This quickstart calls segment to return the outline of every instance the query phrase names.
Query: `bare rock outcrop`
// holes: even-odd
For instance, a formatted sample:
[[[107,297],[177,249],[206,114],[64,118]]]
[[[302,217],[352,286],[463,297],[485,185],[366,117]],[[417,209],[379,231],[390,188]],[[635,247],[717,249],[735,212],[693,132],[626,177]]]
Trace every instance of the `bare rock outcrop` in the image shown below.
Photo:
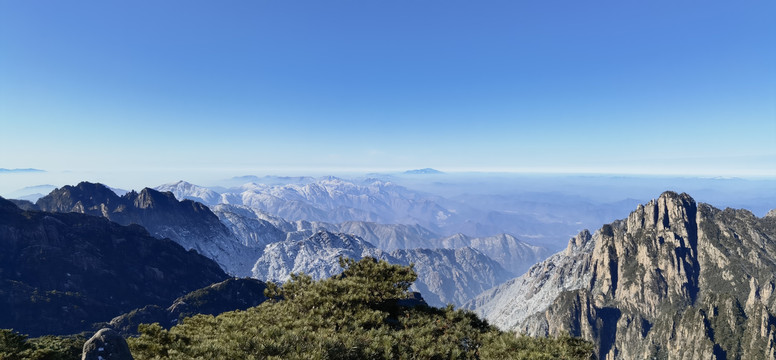
[[[119,333],[111,329],[105,328],[99,331],[84,344],[82,356],[82,360],[133,360],[130,350],[126,341]]]
[[[473,308],[497,326],[533,335],[555,335],[566,333],[594,341],[600,359],[644,359],[651,358],[686,359],[776,359],[776,298],[773,294],[776,281],[776,216],[758,218],[746,210],[718,209],[706,204],[697,204],[689,195],[666,192],[658,198],[640,206],[625,219],[604,226],[593,235],[589,246],[580,251],[571,250],[574,238],[566,251],[557,254],[534,267],[545,271],[532,271],[520,278],[522,294],[516,296],[520,301],[494,302],[495,297],[477,297]],[[589,256],[590,266],[562,281],[546,279],[553,269],[567,267],[572,258],[585,259]],[[531,298],[539,294],[555,294],[553,298],[540,297],[550,305],[540,306]],[[489,293],[509,293],[515,290],[501,286]],[[583,285],[558,291],[569,283]]]

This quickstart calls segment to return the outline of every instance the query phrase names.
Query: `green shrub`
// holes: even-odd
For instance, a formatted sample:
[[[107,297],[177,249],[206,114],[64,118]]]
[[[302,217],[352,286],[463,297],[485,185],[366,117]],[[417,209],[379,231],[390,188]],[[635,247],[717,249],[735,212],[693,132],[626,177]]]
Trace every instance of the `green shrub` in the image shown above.
[[[443,309],[420,306],[412,308],[400,306],[398,302],[409,295],[408,289],[417,276],[411,268],[367,258],[358,261],[342,259],[343,273],[329,279],[314,281],[307,275],[297,275],[281,286],[270,284],[265,293],[271,300],[245,311],[228,312],[217,316],[197,315],[166,331],[158,325],[141,325],[139,337],[127,340],[136,359],[204,359],[227,358],[254,359],[524,359],[532,358],[563,359],[589,359],[592,353],[592,345],[575,338],[533,339],[500,332],[472,313],[447,307]]]

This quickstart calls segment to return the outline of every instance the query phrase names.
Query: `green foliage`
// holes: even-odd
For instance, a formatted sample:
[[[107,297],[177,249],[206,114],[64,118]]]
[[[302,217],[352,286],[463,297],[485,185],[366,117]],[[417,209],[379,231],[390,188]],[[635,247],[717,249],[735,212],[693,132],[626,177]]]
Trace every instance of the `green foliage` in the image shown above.
[[[31,345],[27,343],[27,337],[8,329],[0,329],[0,359],[6,359],[11,360],[16,359],[20,359],[19,354],[30,349]]]
[[[481,354],[481,358],[486,359],[510,359],[541,360],[545,359],[549,360],[574,359],[594,359],[594,345],[579,338],[571,337],[567,335],[561,336],[557,338],[535,338],[521,335],[516,337],[512,334],[506,333],[491,334],[491,338],[487,341],[489,346],[483,347]]]
[[[409,295],[408,288],[417,276],[411,268],[367,258],[359,261],[340,260],[345,272],[329,279],[314,281],[307,275],[295,275],[283,285],[269,284],[265,293],[271,300],[245,311],[228,312],[218,316],[200,315],[185,319],[181,324],[166,331],[157,324],[140,326],[140,336],[128,340],[135,359],[204,359],[227,358],[254,359],[525,359],[533,358],[588,359],[592,353],[592,345],[577,339],[533,339],[500,332],[470,312],[447,308],[439,309],[422,306],[412,308],[400,306],[398,302]]]
[[[29,339],[25,336],[8,329],[0,329],[0,360],[75,360],[80,359],[83,346],[87,338],[82,335],[78,335],[62,337],[56,336],[45,336],[38,338]]]

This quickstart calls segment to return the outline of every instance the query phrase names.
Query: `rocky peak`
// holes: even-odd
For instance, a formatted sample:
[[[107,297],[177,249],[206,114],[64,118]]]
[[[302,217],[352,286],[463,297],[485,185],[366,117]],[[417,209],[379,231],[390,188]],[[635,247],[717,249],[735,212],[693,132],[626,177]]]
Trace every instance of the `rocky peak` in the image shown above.
[[[569,263],[586,236],[571,240],[567,249],[540,264],[546,269],[533,268],[524,276],[508,283],[509,287],[496,289],[480,296],[481,303],[475,303],[475,310],[486,315],[489,321],[506,329],[516,329],[531,335],[555,335],[565,332],[592,340],[597,346],[599,358],[610,359],[653,358],[776,358],[776,295],[776,277],[776,220],[772,217],[758,218],[747,210],[717,209],[707,204],[697,204],[689,195],[666,191],[660,197],[640,206],[626,218],[603,226],[592,235],[591,266],[579,272],[563,271],[564,281],[546,280],[547,275]],[[587,284],[576,288],[562,285],[572,280],[575,284],[589,276]]]
[[[132,191],[120,197],[103,185],[83,182],[75,186],[65,186],[38,200],[38,205],[43,211],[64,212],[76,212],[105,218],[122,225],[137,224],[143,226],[153,235],[160,238],[169,238],[188,249],[194,249],[219,263],[223,268],[233,275],[244,276],[250,274],[251,265],[258,256],[260,249],[250,249],[239,241],[208,207],[200,203],[189,200],[178,201],[172,192],[162,192],[149,188],[144,188],[140,192]]]
[[[54,190],[47,195],[39,199],[36,204],[42,211],[73,212],[89,213],[96,211],[99,213],[100,204],[117,204],[121,202],[120,197],[114,193],[111,189],[104,185],[99,183],[82,182],[74,186],[67,185]]]
[[[463,247],[470,246],[472,238],[468,236],[461,233],[457,233],[441,240],[442,247],[447,248],[451,248],[453,249]]]
[[[577,235],[571,238],[564,252],[566,256],[570,256],[575,253],[586,247],[590,242],[592,240],[592,236],[589,230],[585,229]]]
[[[697,206],[694,200],[687,193],[678,194],[671,191],[666,191],[657,199],[652,200],[645,205],[639,205],[637,209],[628,216],[627,223],[628,232],[634,233],[640,229],[655,229],[659,231],[668,230],[680,230],[685,229],[694,223],[697,210]],[[686,232],[682,234],[687,236]]]
[[[659,305],[671,304],[678,305],[692,304],[697,298],[699,269],[697,245],[697,207],[695,201],[687,194],[678,194],[670,191],[662,193],[659,198],[637,208],[625,221],[617,221],[603,226],[599,231],[600,236],[593,253],[593,277],[591,286],[600,290],[595,292],[597,303],[604,303],[616,299],[638,299],[635,303],[642,307],[644,312],[654,315]]]
[[[148,188],[143,188],[140,193],[134,192],[127,193],[124,197],[132,202],[135,207],[142,209],[153,208],[159,206],[168,207],[173,206],[178,203],[178,202],[173,193],[169,192],[162,192]]]

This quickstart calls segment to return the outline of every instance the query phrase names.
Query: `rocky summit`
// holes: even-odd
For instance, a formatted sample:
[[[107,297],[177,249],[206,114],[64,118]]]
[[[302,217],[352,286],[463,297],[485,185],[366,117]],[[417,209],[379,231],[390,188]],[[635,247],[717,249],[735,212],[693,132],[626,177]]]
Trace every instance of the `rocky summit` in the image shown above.
[[[118,197],[108,186],[97,183],[82,182],[75,186],[66,186],[56,189],[36,202],[36,206],[39,210],[54,212],[74,212],[103,217],[122,225],[137,224],[143,226],[153,235],[160,238],[168,238],[178,243],[187,249],[192,249],[214,260],[228,273],[238,276],[246,276],[250,274],[251,267],[261,252],[260,248],[251,247],[240,243],[230,231],[209,208],[201,203],[188,200],[178,201],[171,192],[161,192],[147,187],[139,192],[132,191]]]
[[[593,234],[583,233],[571,240],[567,249],[534,266],[524,275],[482,295],[467,305],[502,328],[539,336],[567,333],[593,341],[601,359],[776,359],[776,295],[776,218],[769,216],[759,218],[747,210],[719,209],[695,201],[689,195],[665,192],[659,198],[639,207],[626,218],[604,226]]]

